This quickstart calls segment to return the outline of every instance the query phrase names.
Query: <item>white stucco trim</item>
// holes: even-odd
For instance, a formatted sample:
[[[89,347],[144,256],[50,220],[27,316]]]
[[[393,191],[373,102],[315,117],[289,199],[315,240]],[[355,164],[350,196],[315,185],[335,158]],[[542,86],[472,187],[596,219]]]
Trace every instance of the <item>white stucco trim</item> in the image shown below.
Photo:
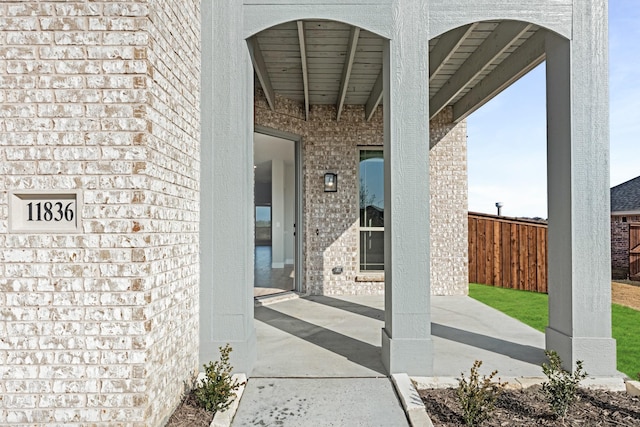
[[[366,30],[389,39],[392,25],[391,2],[387,1],[376,2],[367,2],[363,4],[353,1],[337,2],[324,1],[319,6],[316,1],[311,4],[303,1],[296,4],[249,4],[245,7],[243,35],[247,39],[263,30],[282,23],[305,19],[320,19],[331,20],[346,23]]]
[[[536,1],[520,0],[430,0],[429,27],[429,39],[435,37],[455,28],[475,22],[489,20],[516,20],[535,24],[553,31],[566,38],[570,38],[572,33],[572,20],[573,0],[542,0]]]

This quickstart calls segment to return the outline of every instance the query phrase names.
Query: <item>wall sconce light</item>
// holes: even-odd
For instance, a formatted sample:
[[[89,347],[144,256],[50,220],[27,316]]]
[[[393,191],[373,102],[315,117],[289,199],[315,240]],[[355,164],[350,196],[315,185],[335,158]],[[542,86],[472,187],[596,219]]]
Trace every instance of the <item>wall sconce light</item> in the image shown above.
[[[324,192],[336,192],[337,190],[337,174],[335,173],[325,173],[324,178]]]

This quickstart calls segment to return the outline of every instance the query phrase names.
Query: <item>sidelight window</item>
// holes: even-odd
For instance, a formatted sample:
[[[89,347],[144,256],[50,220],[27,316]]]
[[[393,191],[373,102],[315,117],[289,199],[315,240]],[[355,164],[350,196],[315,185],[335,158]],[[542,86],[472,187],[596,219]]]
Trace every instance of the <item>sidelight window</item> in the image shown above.
[[[359,226],[359,241],[360,271],[384,271],[384,163],[382,150],[361,149],[359,153],[359,211],[360,215]]]

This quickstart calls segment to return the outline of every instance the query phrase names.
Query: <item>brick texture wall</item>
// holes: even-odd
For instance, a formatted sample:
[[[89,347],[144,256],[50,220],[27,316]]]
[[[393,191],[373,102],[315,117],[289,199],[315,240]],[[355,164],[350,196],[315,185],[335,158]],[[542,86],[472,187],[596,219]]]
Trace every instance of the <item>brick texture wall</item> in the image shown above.
[[[629,223],[640,223],[640,215],[612,215],[611,220],[611,265],[614,278],[622,279],[626,279],[629,273],[630,259],[630,240]]]
[[[304,154],[303,167],[305,238],[304,280],[307,292],[316,295],[357,294],[380,294],[384,292],[384,281],[370,279],[370,275],[358,275],[358,232],[359,211],[357,194],[358,182],[358,152],[360,146],[383,146],[383,126],[381,108],[370,121],[365,121],[362,107],[346,106],[338,123],[335,119],[336,111],[334,106],[313,106],[309,121],[305,121],[303,107],[298,103],[277,97],[276,111],[270,110],[263,96],[258,92],[255,103],[255,120],[257,125],[302,136]],[[465,122],[454,126],[450,122],[451,112],[447,110],[432,121],[431,180],[431,208],[432,294],[465,294],[467,290],[468,262],[467,229],[466,130]],[[322,179],[325,172],[336,172],[338,176],[338,192],[324,193]],[[332,274],[333,267],[344,267],[341,274]]]
[[[156,425],[170,414],[185,388],[185,380],[199,368],[198,348],[199,296],[199,252],[200,110],[199,106],[200,90],[200,17],[198,0],[164,0],[150,3],[148,35],[150,40],[148,51],[150,72],[147,78],[149,91],[145,112],[147,116],[147,164],[143,173],[149,177],[149,185],[145,192],[145,203],[148,207],[150,221],[149,246],[139,259],[150,263],[146,286],[147,308],[147,366],[146,377],[150,412],[148,418]]]
[[[629,262],[629,223],[617,222],[611,221],[611,265],[613,269],[622,269],[626,270],[626,274],[628,274]]]
[[[451,123],[453,115],[452,108],[447,108],[430,121],[430,185],[431,207],[431,290],[433,295],[467,295],[468,289],[468,190],[467,165],[467,131],[466,120],[456,124]]]
[[[1,2],[0,7],[0,159],[0,410],[0,425],[161,425],[177,404],[185,385],[197,370],[199,131],[199,1]],[[80,190],[83,200],[81,232],[66,234],[11,234],[8,228],[8,194],[20,190]]]

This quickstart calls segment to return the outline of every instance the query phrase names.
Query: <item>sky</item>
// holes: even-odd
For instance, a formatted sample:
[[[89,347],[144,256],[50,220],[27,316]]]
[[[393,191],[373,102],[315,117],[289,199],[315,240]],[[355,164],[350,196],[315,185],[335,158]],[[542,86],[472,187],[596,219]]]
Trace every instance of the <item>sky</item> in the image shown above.
[[[546,129],[545,64],[543,63],[468,117],[468,145],[469,211],[496,214],[496,202],[503,202],[502,215],[510,216],[547,218],[546,167]],[[640,0],[609,0],[610,119],[610,144],[611,150],[610,185],[614,186],[640,176]]]

